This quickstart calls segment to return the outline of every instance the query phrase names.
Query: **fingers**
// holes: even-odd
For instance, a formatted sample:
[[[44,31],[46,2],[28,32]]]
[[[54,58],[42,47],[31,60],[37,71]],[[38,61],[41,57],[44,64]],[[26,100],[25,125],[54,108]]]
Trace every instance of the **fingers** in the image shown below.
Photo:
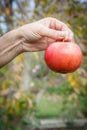
[[[74,39],[74,34],[73,33],[67,25],[60,21],[56,20],[56,30],[59,29],[59,24],[60,26],[60,30],[63,31],[67,31],[69,33],[70,39],[74,40],[72,39]]]
[[[44,23],[45,27],[47,27],[51,29],[59,31],[63,31],[67,32],[67,35],[69,35],[65,37],[65,41],[66,40],[68,39],[66,38],[70,38],[67,40],[71,40],[72,42],[74,38],[74,34],[73,33],[66,24],[60,21],[55,18],[46,18],[41,21],[39,22]]]
[[[70,40],[71,41],[72,40],[72,36],[70,32],[69,34],[69,31],[60,31],[52,29],[45,27],[41,29],[40,32],[41,35],[44,36],[57,40],[64,40],[62,39],[66,40]]]

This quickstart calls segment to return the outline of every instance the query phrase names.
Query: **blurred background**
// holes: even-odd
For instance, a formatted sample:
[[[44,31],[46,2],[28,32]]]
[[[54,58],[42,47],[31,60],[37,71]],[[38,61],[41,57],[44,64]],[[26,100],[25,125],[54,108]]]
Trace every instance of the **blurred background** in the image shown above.
[[[10,63],[1,69],[0,70],[0,130],[30,130],[41,127],[42,124],[44,129],[45,130],[44,125],[45,127],[48,121],[51,125],[50,120],[54,121],[55,126],[56,126],[55,122],[59,120],[59,119],[63,120],[67,119],[69,121],[66,125],[73,125],[73,120],[78,119],[85,120],[87,117],[87,0],[0,0],[0,34],[2,35],[11,30],[23,25],[37,20],[42,18],[49,17],[54,17],[62,21],[68,25],[71,28],[75,35],[75,39],[76,43],[80,46],[83,53],[83,61],[81,66],[78,70],[71,74],[66,74],[66,75],[55,73],[48,69],[44,61],[44,52],[38,52],[21,54],[21,55],[17,57]],[[83,130],[87,130],[86,124]],[[48,129],[50,126],[48,124]],[[60,130],[65,130],[64,128]]]

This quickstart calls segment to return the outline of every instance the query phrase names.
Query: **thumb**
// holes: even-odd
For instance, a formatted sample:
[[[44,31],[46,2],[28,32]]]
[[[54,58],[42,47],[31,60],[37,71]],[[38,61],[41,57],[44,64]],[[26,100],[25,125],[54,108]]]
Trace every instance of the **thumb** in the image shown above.
[[[70,39],[69,36],[68,32],[66,31],[60,31],[52,29],[45,27],[41,30],[41,35],[47,37],[51,38],[52,39],[59,40],[66,39]]]

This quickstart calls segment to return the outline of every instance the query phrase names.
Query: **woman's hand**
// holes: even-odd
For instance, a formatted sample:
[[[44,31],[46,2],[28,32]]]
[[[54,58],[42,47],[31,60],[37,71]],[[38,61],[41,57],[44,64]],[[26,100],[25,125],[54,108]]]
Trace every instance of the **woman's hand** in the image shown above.
[[[26,52],[40,51],[45,50],[48,45],[54,42],[59,41],[72,41],[73,39],[73,33],[67,26],[67,25],[60,21],[54,18],[44,18],[44,19],[37,21],[33,23],[27,24],[19,28],[18,29],[20,36],[21,34],[22,40],[21,45],[24,52],[28,51]]]
[[[20,54],[24,52],[29,52],[40,51],[45,50],[48,45],[54,42],[63,41],[73,41],[73,34],[71,30],[63,23],[54,18],[44,18],[44,19],[37,21],[33,23],[27,24],[23,26],[18,28],[18,29],[13,30],[7,33],[1,37],[0,38],[0,68],[7,64],[8,63],[13,59]]]

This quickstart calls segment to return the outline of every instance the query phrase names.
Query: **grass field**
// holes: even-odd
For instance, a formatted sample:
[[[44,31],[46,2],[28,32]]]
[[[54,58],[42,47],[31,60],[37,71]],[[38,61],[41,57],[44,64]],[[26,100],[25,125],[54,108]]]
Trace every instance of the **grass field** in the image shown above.
[[[73,98],[72,101],[69,102],[67,98],[69,98],[67,97],[73,93],[73,92],[72,88],[67,84],[69,83],[65,83],[60,86],[58,87],[53,87],[47,88],[47,89],[43,95],[40,100],[37,104],[35,116],[38,118],[56,118],[64,116],[69,116],[69,113],[71,117],[76,116],[76,113],[77,109],[72,106],[74,102]]]
[[[37,105],[37,109],[36,116],[40,118],[51,118],[58,117],[59,116],[61,112],[62,102],[60,101],[55,101],[51,100],[51,97],[50,100],[48,95],[43,95],[43,96],[40,101]]]

